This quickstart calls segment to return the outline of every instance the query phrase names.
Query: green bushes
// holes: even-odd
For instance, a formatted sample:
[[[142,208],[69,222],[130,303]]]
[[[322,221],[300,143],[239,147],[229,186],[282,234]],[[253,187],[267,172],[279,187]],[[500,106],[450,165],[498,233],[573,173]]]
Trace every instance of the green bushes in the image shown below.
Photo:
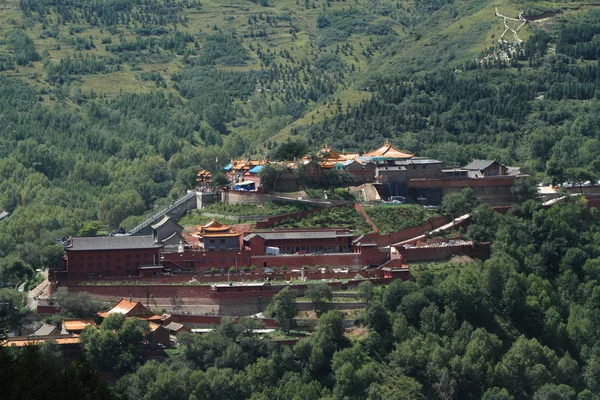
[[[206,36],[199,61],[199,65],[245,65],[250,58],[250,55],[247,49],[243,47],[241,41],[230,34],[220,32],[215,34]]]
[[[234,204],[214,203],[208,206],[205,210],[206,212],[217,213],[228,215],[241,216],[266,215],[278,215],[298,212],[315,208],[313,204],[303,203],[273,202],[267,202],[261,207],[249,204]]]
[[[318,17],[317,22],[317,27],[322,31],[317,40],[318,47],[324,47],[335,43],[344,41],[353,34],[388,35],[394,35],[396,34],[392,27],[391,21],[380,22],[372,24],[371,22],[376,18],[372,15],[358,9],[354,8],[345,10],[326,13]]]
[[[354,209],[352,205],[335,208],[328,208],[305,217],[295,220],[285,220],[275,225],[276,227],[289,228],[347,228],[356,230],[361,233],[367,233],[371,231],[371,227],[367,224],[359,213]]]
[[[418,225],[426,221],[429,216],[428,212],[422,207],[418,205],[401,205],[397,206],[383,206],[365,207],[365,211],[383,235],[384,234],[394,232],[414,226]]]

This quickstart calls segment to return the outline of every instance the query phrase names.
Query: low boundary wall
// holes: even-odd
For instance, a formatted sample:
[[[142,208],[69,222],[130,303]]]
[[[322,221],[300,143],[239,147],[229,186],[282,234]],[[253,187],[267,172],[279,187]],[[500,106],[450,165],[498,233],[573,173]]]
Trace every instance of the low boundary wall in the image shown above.
[[[379,229],[368,215],[364,209],[360,204],[356,203],[353,204],[353,205],[355,209],[363,218],[373,229],[374,233],[380,233]]]
[[[416,262],[437,261],[449,259],[453,256],[458,255],[463,255],[480,259],[485,260],[489,258],[491,253],[491,243],[482,243],[475,246],[471,244],[465,244],[441,246],[429,246],[406,248],[399,246],[397,249],[404,262]]]
[[[151,308],[164,309],[173,313],[180,315],[182,310],[185,314],[204,315],[221,315],[242,316],[255,314],[264,311],[271,299],[279,290],[288,287],[302,295],[307,288],[308,284],[289,285],[285,283],[279,284],[275,283],[270,286],[251,285],[220,286],[214,289],[209,285],[178,285],[174,284],[116,285],[77,285],[73,283],[68,285],[62,284],[67,287],[68,291],[76,293],[85,292],[98,299],[113,302],[121,298],[131,299],[135,301],[139,301]],[[327,283],[334,291],[357,287],[365,279],[357,279],[346,282],[336,281]],[[375,285],[386,284],[390,283],[394,278],[380,278],[381,271],[373,270],[370,279]],[[41,309],[47,312],[56,311],[55,307],[50,305]],[[171,299],[180,299],[180,304],[175,307]],[[339,275],[332,273],[321,274],[323,279],[331,275]],[[364,276],[367,271],[361,271]]]
[[[171,315],[173,321],[183,324],[187,326],[202,327],[209,327],[213,325],[219,325],[224,317],[222,316],[209,316],[195,315],[175,314]],[[273,319],[265,318],[263,319],[256,319],[263,322],[267,328],[275,328],[280,325]]]
[[[333,253],[317,255],[315,254],[295,255],[270,255],[252,256],[252,264],[260,268],[266,267],[270,268],[275,267],[279,268],[285,266],[289,268],[299,268],[305,265],[310,266],[325,266],[325,265],[337,267],[356,266],[362,265],[361,258],[361,253]]]
[[[416,237],[438,228],[450,222],[449,218],[445,216],[437,216],[419,225],[402,230],[401,231],[383,235],[375,233],[365,235],[362,239],[370,240],[378,246],[385,246],[396,243]]]
[[[326,302],[318,305],[319,310],[323,311],[336,310],[353,310],[365,308],[366,303],[362,302]],[[310,302],[298,302],[298,311],[311,311],[315,309],[314,303]]]
[[[119,286],[137,288],[149,286],[151,287],[164,286],[168,287],[176,285],[187,287],[197,287],[202,286],[209,287],[210,284],[227,282],[228,280],[232,282],[261,282],[271,281],[275,284],[300,278],[300,272],[292,272],[290,267],[290,270],[271,273],[258,272],[250,273],[229,274],[229,276],[225,273],[206,275],[198,274],[178,274],[170,276],[161,276],[149,278],[99,278],[92,281],[80,280],[61,280],[58,286],[75,287],[98,287],[107,288]],[[332,279],[353,279],[358,275],[368,278],[376,278],[380,277],[380,270],[376,269],[371,269],[366,271],[356,270],[348,270],[348,272],[336,272],[330,269],[324,271],[312,269],[306,269],[304,275],[309,280]]]

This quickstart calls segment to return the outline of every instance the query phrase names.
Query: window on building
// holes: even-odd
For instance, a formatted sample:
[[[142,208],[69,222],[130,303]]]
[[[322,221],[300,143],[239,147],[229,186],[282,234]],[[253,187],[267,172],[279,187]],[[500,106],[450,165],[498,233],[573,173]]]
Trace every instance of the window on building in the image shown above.
[[[93,279],[94,278],[94,274],[92,273],[88,273],[88,277],[89,279]]]
[[[137,253],[135,258],[138,259],[140,258],[140,255],[138,254]]]
[[[79,260],[81,261],[85,258],[82,256],[83,255],[79,256]]]
[[[215,240],[214,239],[210,239],[209,242],[210,244],[214,244],[215,242]]]
[[[130,253],[129,255],[128,253],[126,256],[126,259],[130,259],[131,257]]]
[[[102,255],[98,255],[97,258],[97,260],[101,260],[102,259]]]
[[[145,257],[147,259],[149,256],[148,252],[147,254],[146,252],[144,255],[144,259]]]
[[[97,264],[97,268],[101,268],[102,267],[102,263],[100,262],[98,263]]]
[[[92,260],[93,258],[93,256],[92,255],[88,255],[88,260]]]
[[[225,243],[225,239],[220,239],[220,243]]]

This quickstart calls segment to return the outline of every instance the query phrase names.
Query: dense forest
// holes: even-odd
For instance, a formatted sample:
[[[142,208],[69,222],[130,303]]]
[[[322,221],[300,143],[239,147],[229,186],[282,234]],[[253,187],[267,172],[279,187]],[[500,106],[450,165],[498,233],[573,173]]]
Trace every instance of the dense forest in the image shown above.
[[[343,315],[337,310],[321,314],[316,330],[292,347],[276,346],[250,332],[261,324],[254,319],[243,319],[238,323],[225,319],[216,331],[202,335],[181,334],[179,350],[170,352],[166,362],[151,361],[140,366],[140,345],[148,328],[145,322],[112,314],[98,329],[88,328],[82,336],[87,359],[39,377],[41,387],[48,387],[47,379],[63,377],[81,376],[95,383],[93,367],[122,376],[110,395],[101,383],[88,398],[175,399],[383,399],[596,399],[599,391],[598,314],[597,290],[599,286],[600,249],[597,236],[600,229],[600,215],[580,198],[570,198],[548,209],[533,200],[525,201],[513,210],[512,215],[501,215],[485,205],[474,209],[474,223],[468,228],[467,235],[475,240],[493,242],[492,257],[483,263],[423,265],[413,271],[413,279],[375,288],[358,322],[367,328],[360,334],[348,338],[342,325]],[[53,360],[53,349],[50,345],[37,353],[32,350],[0,350],[2,358],[28,355],[16,361],[17,371],[28,362],[35,371],[47,371],[41,360]],[[282,319],[294,297],[293,291],[285,290],[275,297],[267,312],[274,312]],[[15,379],[4,389],[34,393],[35,385],[24,386],[22,379]]]

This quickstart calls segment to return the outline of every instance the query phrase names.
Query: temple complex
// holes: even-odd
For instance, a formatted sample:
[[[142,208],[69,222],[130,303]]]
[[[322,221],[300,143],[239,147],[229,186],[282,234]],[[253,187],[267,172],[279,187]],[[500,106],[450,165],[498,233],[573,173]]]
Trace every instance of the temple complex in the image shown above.
[[[514,200],[509,190],[518,178],[528,176],[521,174],[519,167],[508,167],[495,160],[474,160],[462,167],[443,168],[443,161],[425,157],[418,157],[394,146],[387,140],[381,147],[365,153],[339,153],[326,144],[315,156],[306,155],[299,160],[275,162],[264,160],[253,161],[249,160],[232,161],[225,169],[230,177],[233,190],[250,192],[261,190],[260,171],[265,165],[270,164],[283,166],[287,171],[282,174],[278,184],[282,190],[294,191],[299,189],[298,177],[292,172],[304,164],[306,177],[314,181],[321,180],[327,171],[345,171],[353,177],[354,185],[373,184],[381,199],[404,197],[423,204],[439,204],[443,196],[466,187],[472,187],[483,201],[491,205],[501,205],[510,204]]]

